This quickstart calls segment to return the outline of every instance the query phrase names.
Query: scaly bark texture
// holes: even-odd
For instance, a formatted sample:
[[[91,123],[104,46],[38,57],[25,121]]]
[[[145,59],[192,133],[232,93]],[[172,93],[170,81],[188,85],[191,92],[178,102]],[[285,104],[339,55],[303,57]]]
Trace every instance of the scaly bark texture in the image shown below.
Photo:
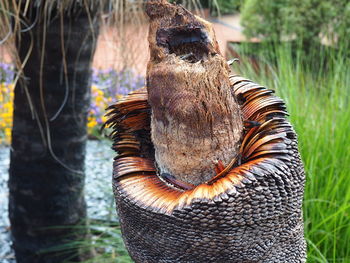
[[[24,68],[24,73],[29,94],[37,115],[33,119],[27,96],[21,83],[17,84],[15,91],[11,155],[9,184],[9,215],[16,259],[18,263],[60,263],[67,259],[74,261],[79,261],[82,255],[78,247],[67,251],[59,251],[61,246],[71,242],[84,239],[87,233],[84,227],[86,218],[86,206],[83,193],[84,181],[84,169],[85,147],[87,136],[86,126],[88,109],[90,100],[90,64],[95,48],[95,39],[98,32],[98,25],[93,12],[88,15],[84,6],[78,6],[73,10],[64,12],[62,17],[58,12],[52,11],[50,20],[45,23],[40,8],[33,8],[28,11],[26,18],[28,24],[34,23],[34,28],[27,32],[23,32],[17,40],[17,47],[21,61],[30,52],[29,59]],[[50,152],[49,146],[57,157],[68,169],[55,160]],[[59,109],[65,100],[64,105],[61,112],[51,121]],[[42,56],[44,56],[42,75],[40,69]],[[38,118],[42,124],[42,136],[38,124]],[[67,67],[67,77],[64,72],[64,60]],[[45,46],[42,39],[46,33]],[[65,60],[61,50],[65,49]],[[39,87],[42,80],[42,94]],[[93,22],[92,26],[89,21]]]
[[[113,130],[114,148],[118,153],[114,163],[113,182],[114,192],[124,240],[131,257],[137,262],[296,262],[306,262],[306,247],[303,232],[302,205],[305,175],[297,146],[297,137],[293,128],[286,118],[287,112],[284,102],[270,90],[240,76],[231,75],[218,52],[209,24],[194,16],[181,7],[171,5],[164,1],[150,1],[145,8],[151,19],[149,40],[151,53],[151,59],[148,68],[148,87],[134,92],[110,108],[108,124]]]

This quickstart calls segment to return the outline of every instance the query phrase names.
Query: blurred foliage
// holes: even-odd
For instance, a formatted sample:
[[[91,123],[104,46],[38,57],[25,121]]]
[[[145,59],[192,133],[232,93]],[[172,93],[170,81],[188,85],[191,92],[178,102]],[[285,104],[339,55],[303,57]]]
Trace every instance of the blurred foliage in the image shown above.
[[[12,99],[14,95],[13,90],[14,92],[14,86],[12,82],[14,75],[14,71],[13,66],[5,63],[0,63],[0,144],[8,144],[10,143],[13,112],[13,106]]]
[[[243,65],[247,63],[252,64],[253,68],[258,71],[263,69],[269,71],[271,67],[278,67],[278,61],[279,53],[270,52],[272,48],[276,49],[279,48],[287,49],[291,54],[291,60],[292,64],[299,63],[302,65],[307,65],[310,70],[309,74],[319,74],[320,70],[328,71],[331,65],[330,60],[338,52],[346,56],[350,56],[350,50],[347,49],[347,43],[337,47],[326,45],[316,41],[309,43],[306,51],[305,49],[303,40],[297,40],[278,42],[273,41],[255,42],[230,42],[227,47],[228,52],[227,53],[229,57],[239,58],[239,64]]]
[[[330,30],[334,32],[335,36],[332,37],[334,38],[338,38],[338,42],[343,43],[348,43],[349,45],[350,40],[350,36],[349,38],[350,32],[350,1],[346,0],[335,0],[337,1],[332,1],[332,6],[331,4],[330,10],[328,10],[331,16],[331,22],[332,22]]]
[[[241,9],[241,22],[244,27],[244,33],[249,37],[263,37],[268,40],[273,39],[280,39],[283,31],[283,23],[280,21],[284,20],[283,9],[285,5],[286,0],[277,0],[273,1],[265,0],[246,0],[243,5]]]
[[[105,114],[107,107],[130,92],[139,88],[143,87],[145,82],[144,78],[140,76],[136,76],[132,71],[128,70],[123,70],[118,72],[113,69],[102,69],[104,70],[93,69],[92,76],[91,90],[92,98],[89,111],[88,118],[88,135],[99,138],[100,136],[100,129],[102,125],[106,120]]]
[[[336,0],[332,1],[320,0],[306,0],[302,1],[296,0],[277,0],[273,1],[265,0],[245,0],[241,10],[241,19],[245,34],[249,37],[261,37],[267,40],[278,40],[276,41],[295,39],[302,39],[305,45],[315,41],[320,41],[321,38],[326,36],[328,40],[336,41],[338,39],[343,42],[350,32],[350,2],[347,0]]]
[[[3,144],[8,144],[10,143],[13,112],[13,105],[12,101],[13,95],[13,84],[0,83],[0,145]]]
[[[209,3],[209,7],[211,11],[211,15],[214,16],[229,14],[232,14],[238,12],[241,6],[241,3],[244,1],[242,0],[211,0],[213,1],[208,1]]]
[[[350,145],[348,141],[350,130],[350,57],[344,54],[345,48],[341,47],[336,48],[322,45],[312,46],[305,60],[306,52],[300,49],[298,43],[284,42],[278,44],[267,42],[263,43],[241,43],[237,50],[237,43],[234,47],[240,58],[239,63],[233,63],[233,70],[238,73],[260,84],[275,90],[278,96],[284,100],[290,115],[289,119],[298,135],[299,149],[305,167],[306,181],[303,208],[305,236],[308,244],[308,255],[307,262],[338,263],[350,263],[350,257],[350,193],[349,189],[350,181],[350,172],[349,168],[350,158]]]
[[[223,15],[228,14],[232,14],[238,12],[240,8],[242,0],[195,0],[191,1],[185,0],[169,0],[169,2],[174,3],[181,4],[185,6],[186,7],[191,9],[191,5],[189,5],[189,3],[193,5],[196,4],[197,7],[210,9],[210,14],[213,16]]]

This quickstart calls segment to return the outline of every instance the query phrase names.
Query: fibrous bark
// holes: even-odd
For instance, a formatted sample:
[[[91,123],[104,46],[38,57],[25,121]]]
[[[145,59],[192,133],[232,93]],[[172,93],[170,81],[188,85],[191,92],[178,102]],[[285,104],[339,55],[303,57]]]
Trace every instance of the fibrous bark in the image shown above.
[[[151,126],[152,132],[152,139],[155,149],[155,158],[161,174],[169,174],[178,180],[197,185],[211,179],[215,174],[215,167],[219,162],[226,166],[238,153],[239,142],[242,136],[243,127],[239,105],[231,92],[229,80],[229,66],[221,55],[214,33],[209,23],[195,16],[181,6],[172,5],[165,2],[152,1],[147,3],[146,10],[150,18],[149,40],[151,57],[147,69],[147,86],[152,114]]]
[[[44,17],[39,8],[29,8],[25,20],[30,25],[34,25],[33,29],[22,32],[17,39],[16,46],[21,61],[25,62],[26,55],[30,54],[24,68],[25,81],[19,81],[15,89],[14,110],[9,184],[9,215],[16,259],[18,263],[55,262],[60,263],[67,259],[78,262],[83,254],[77,246],[66,251],[62,246],[85,238],[87,233],[85,225],[86,217],[86,206],[83,193],[84,183],[84,169],[85,147],[87,136],[86,126],[90,95],[89,85],[91,60],[95,49],[95,40],[98,30],[94,12],[87,13],[85,7],[81,6],[68,12],[53,11],[50,15],[51,19]],[[29,105],[28,94],[35,110],[33,114]],[[29,93],[25,93],[24,84]]]

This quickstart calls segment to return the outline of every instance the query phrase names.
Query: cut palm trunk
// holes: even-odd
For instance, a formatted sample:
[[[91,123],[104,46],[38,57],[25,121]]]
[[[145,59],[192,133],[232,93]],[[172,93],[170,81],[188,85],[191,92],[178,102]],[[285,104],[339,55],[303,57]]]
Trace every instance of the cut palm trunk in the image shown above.
[[[114,162],[113,186],[125,244],[132,258],[137,262],[304,262],[306,257],[302,215],[301,211],[304,183],[304,169],[298,152],[296,134],[286,118],[287,112],[284,102],[270,90],[242,77],[233,75],[219,50],[211,24],[193,15],[181,6],[172,5],[164,1],[149,1],[145,7],[150,20],[149,42],[151,55],[147,73],[147,87],[132,93],[110,108],[108,125],[113,128],[114,149],[119,153]]]

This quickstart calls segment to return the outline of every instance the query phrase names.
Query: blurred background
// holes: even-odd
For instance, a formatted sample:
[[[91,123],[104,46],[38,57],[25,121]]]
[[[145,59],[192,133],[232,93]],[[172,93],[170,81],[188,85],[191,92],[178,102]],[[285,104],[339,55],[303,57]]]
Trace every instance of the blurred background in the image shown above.
[[[106,108],[130,92],[144,86],[148,56],[148,23],[143,12],[143,1],[131,0],[95,1],[12,1],[0,0],[0,215],[0,263],[15,263],[15,249],[18,262],[37,262],[19,259],[30,252],[21,245],[32,241],[40,255],[53,255],[60,260],[39,262],[132,262],[124,248],[115,210],[111,181],[113,158],[116,154],[111,150],[112,142],[107,138],[108,128],[101,133],[101,126],[106,120]],[[327,1],[323,0],[187,0],[177,2],[213,23],[222,54],[228,59],[238,58],[231,70],[273,90],[286,102],[291,121],[298,135],[300,152],[305,166],[306,176],[304,207],[305,234],[308,246],[308,262],[350,262],[350,146],[348,142],[350,131],[350,3],[346,0]],[[36,211],[21,212],[17,209],[25,193],[18,198],[19,185],[26,184],[26,190],[33,186],[22,182],[23,169],[30,170],[37,158],[48,177],[51,169],[55,167],[70,178],[78,175],[80,182],[66,182],[66,187],[79,189],[80,202],[76,201],[70,211],[80,211],[76,216],[87,220],[65,222],[69,211],[62,218],[62,225],[75,225],[73,229],[85,232],[69,238],[64,230],[60,240],[46,240],[44,245],[25,237],[22,225],[38,224],[29,218],[47,218]],[[75,164],[70,162],[71,158],[59,145],[65,145],[70,136],[76,141],[83,141],[82,146],[73,146]],[[59,130],[71,122],[63,122],[71,117],[80,120],[68,130]],[[50,192],[38,198],[43,202],[50,198]],[[31,178],[42,184],[44,175]],[[60,227],[60,221],[53,221],[48,226]],[[28,218],[22,224],[16,217]],[[86,255],[76,260],[77,253]],[[50,161],[49,170],[43,168]],[[33,169],[30,174],[36,174],[37,170]],[[11,238],[11,228],[15,234]]]

